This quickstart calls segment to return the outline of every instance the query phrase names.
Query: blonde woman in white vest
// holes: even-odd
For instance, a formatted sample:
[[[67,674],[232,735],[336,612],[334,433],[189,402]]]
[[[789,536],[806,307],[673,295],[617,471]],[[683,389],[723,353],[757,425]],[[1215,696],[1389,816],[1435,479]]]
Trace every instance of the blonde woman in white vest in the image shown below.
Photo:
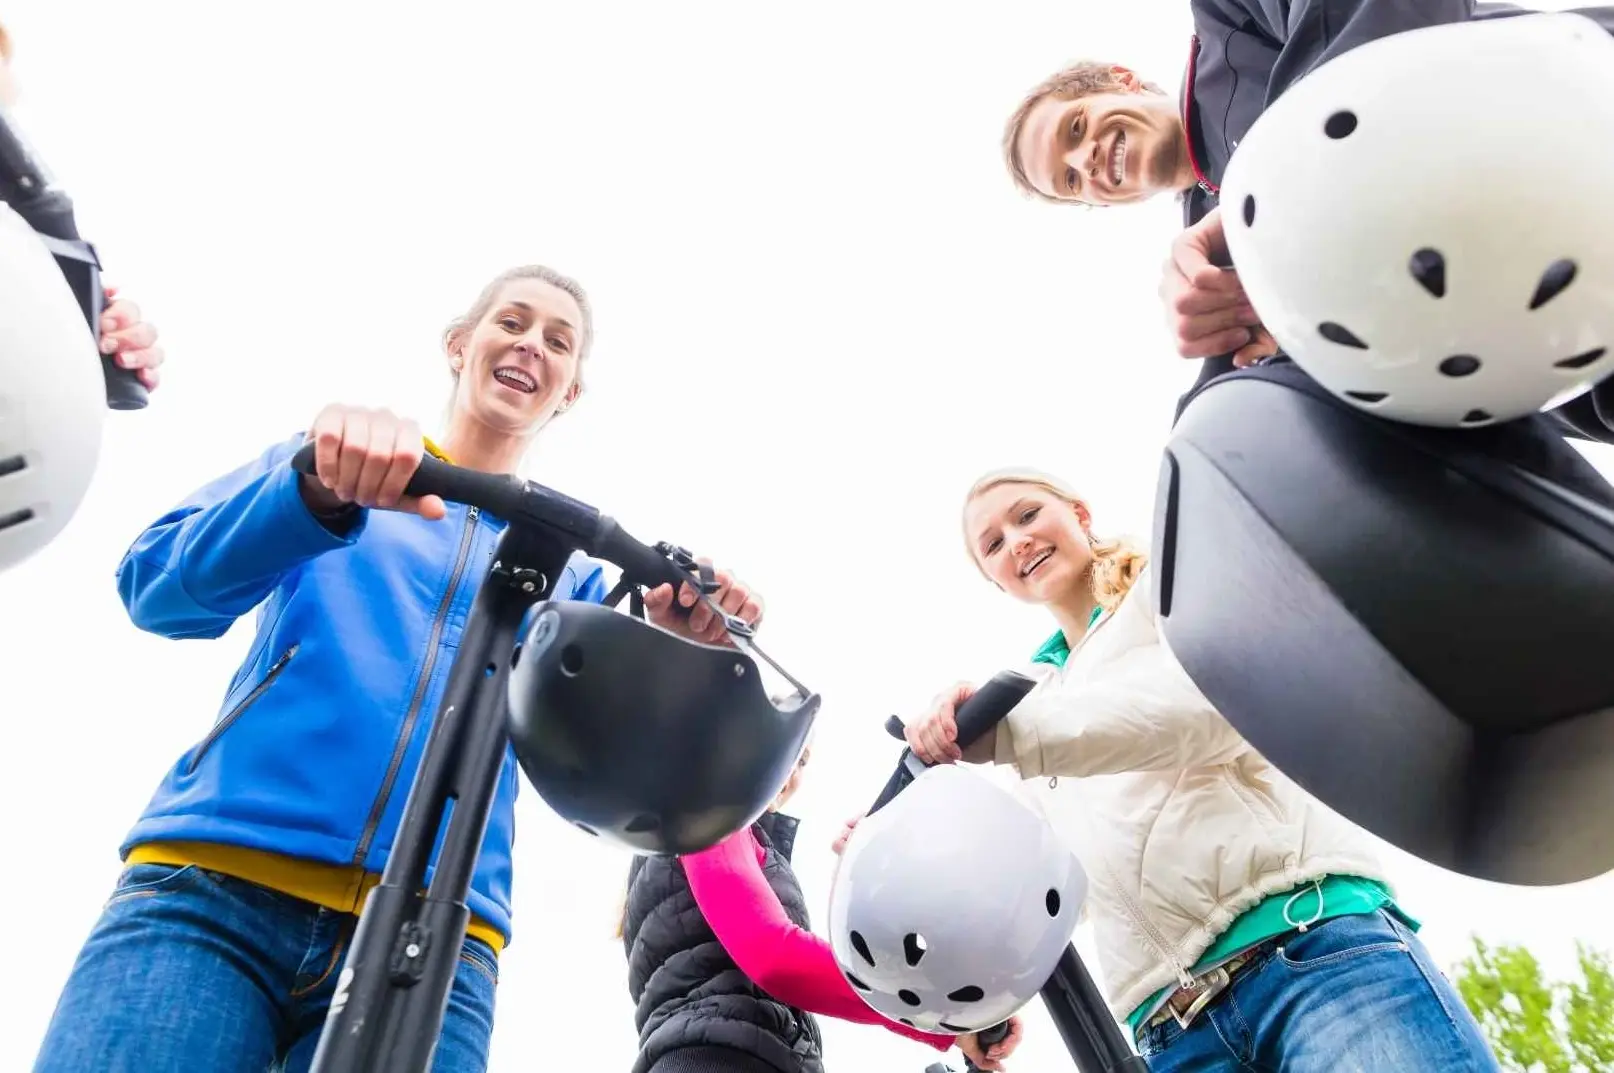
[[[1249,747],[1192,684],[1158,632],[1146,555],[1128,542],[1096,536],[1088,505],[1061,481],[1033,470],[990,473],[969,489],[962,512],[967,551],[984,576],[1008,596],[1047,608],[1059,628],[1034,655],[1030,670],[1040,682],[987,739],[962,752],[956,743],[955,709],[974,689],[965,683],[937,697],[930,712],[908,722],[908,744],[926,762],[991,762],[1015,766],[1035,800],[1093,877],[1085,916],[1093,924],[1107,1000],[1156,1073],[1192,1071],[1497,1071],[1474,1020],[1415,934],[1418,924],[1398,905],[1371,838],[1305,793]],[[1249,673],[1260,674],[1262,653],[1251,652]]]

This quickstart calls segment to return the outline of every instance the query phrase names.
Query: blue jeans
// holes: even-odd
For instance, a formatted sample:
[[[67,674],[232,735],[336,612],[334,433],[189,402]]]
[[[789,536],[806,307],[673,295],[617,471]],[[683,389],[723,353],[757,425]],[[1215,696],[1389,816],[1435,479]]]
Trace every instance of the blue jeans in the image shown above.
[[[356,919],[232,877],[194,867],[142,864],[125,869],[72,969],[34,1066],[35,1073],[186,1073],[302,1073],[309,1068]],[[433,1073],[482,1073],[486,1069],[498,969],[496,956],[484,942],[466,937],[432,1068]]]
[[[1285,939],[1277,949],[1254,962],[1185,1031],[1172,1019],[1140,1033],[1139,1048],[1153,1073],[1326,1073],[1407,1073],[1426,1070],[1444,1073],[1500,1073],[1500,1068],[1455,989],[1432,961],[1425,946],[1399,921],[1384,911],[1339,917]]]

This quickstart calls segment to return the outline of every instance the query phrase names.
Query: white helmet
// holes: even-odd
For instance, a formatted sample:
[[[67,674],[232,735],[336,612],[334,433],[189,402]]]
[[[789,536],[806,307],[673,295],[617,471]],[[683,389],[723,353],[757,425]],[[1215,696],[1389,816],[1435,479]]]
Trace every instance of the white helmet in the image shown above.
[[[0,202],[0,571],[20,563],[52,540],[71,520],[91,481],[99,456],[106,405],[105,382],[95,337],[55,259],[30,226],[8,206]]]
[[[859,823],[845,848],[830,897],[830,942],[841,971],[860,996],[883,1017],[931,1032],[964,1034],[998,1024],[1038,995],[1070,940],[1088,886],[1085,871],[1040,817],[986,777],[953,764],[928,769],[888,805]]]
[[[1323,387],[1363,410],[1413,424],[1469,428],[1512,419],[1570,400],[1614,370],[1614,60],[1614,38],[1591,20],[1571,13],[1466,22],[1404,32],[1357,47],[1306,75],[1269,107],[1239,144],[1225,172],[1221,195],[1228,248],[1253,307],[1285,351]]]

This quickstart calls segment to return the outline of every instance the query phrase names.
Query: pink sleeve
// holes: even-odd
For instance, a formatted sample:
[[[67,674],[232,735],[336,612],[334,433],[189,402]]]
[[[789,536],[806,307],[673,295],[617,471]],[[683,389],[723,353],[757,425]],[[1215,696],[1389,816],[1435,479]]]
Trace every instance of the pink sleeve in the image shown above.
[[[775,999],[808,1012],[881,1027],[946,1052],[955,1042],[955,1036],[927,1033],[884,1019],[857,996],[840,971],[827,942],[793,923],[768,884],[761,867],[764,852],[748,827],[708,850],[680,858],[697,905],[726,952],[747,977]]]

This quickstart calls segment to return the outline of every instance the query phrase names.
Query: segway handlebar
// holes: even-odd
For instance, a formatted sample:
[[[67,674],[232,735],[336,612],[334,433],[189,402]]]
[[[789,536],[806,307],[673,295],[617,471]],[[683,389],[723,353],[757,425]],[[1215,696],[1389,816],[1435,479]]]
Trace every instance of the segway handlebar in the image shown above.
[[[1001,671],[959,706],[955,714],[957,741],[962,749],[994,731],[997,725],[1036,684],[1033,679],[1013,671]],[[896,770],[867,813],[872,814],[890,802],[929,766],[905,748]],[[1005,1021],[975,1033],[984,1051],[1009,1036],[1010,1024]],[[904,723],[894,714],[885,722],[886,731],[899,740],[905,740]],[[972,1071],[979,1069],[969,1060],[967,1068]]]
[[[1079,1073],[1148,1073],[1148,1061],[1133,1052],[1108,1010],[1101,992],[1087,971],[1073,945],[1067,948],[1040,994]],[[989,733],[1035,686],[1033,678],[1011,671],[999,672],[959,707],[955,715],[958,745],[965,748]],[[927,766],[905,748],[897,769],[869,812],[873,813],[888,803],[925,771]],[[982,1046],[987,1048],[1007,1037],[1008,1021],[977,1033]],[[894,715],[885,723],[887,732],[900,740],[905,738],[903,722]],[[926,1073],[940,1073],[945,1067],[931,1066]],[[968,1067],[974,1073],[977,1068],[971,1060]]]
[[[510,523],[530,525],[562,533],[584,552],[619,566],[625,583],[653,588],[663,584],[701,586],[697,565],[688,551],[666,544],[646,545],[628,534],[615,520],[588,505],[545,486],[510,475],[491,474],[457,466],[426,455],[405,488],[405,494],[417,497],[434,494],[445,500],[479,508]],[[290,463],[299,474],[315,474],[315,445],[309,441],[296,451]],[[731,619],[730,631],[750,632],[742,621]]]
[[[56,259],[57,264],[76,299],[94,338],[100,342],[100,321],[106,297],[100,278],[100,262],[93,246],[78,234],[72,200],[52,180],[4,111],[0,109],[0,199],[10,206],[37,234]],[[136,371],[119,366],[112,355],[101,355],[108,407],[115,410],[143,409],[150,398]]]
[[[955,714],[958,744],[964,748],[994,731],[997,725],[1035,685],[1035,681],[1029,677],[1014,671],[1000,671],[961,705]],[[905,749],[893,775],[867,812],[871,814],[887,805],[928,766],[914,756],[911,749]],[[904,740],[904,725],[899,717],[892,715],[885,724],[887,732],[899,740]]]

